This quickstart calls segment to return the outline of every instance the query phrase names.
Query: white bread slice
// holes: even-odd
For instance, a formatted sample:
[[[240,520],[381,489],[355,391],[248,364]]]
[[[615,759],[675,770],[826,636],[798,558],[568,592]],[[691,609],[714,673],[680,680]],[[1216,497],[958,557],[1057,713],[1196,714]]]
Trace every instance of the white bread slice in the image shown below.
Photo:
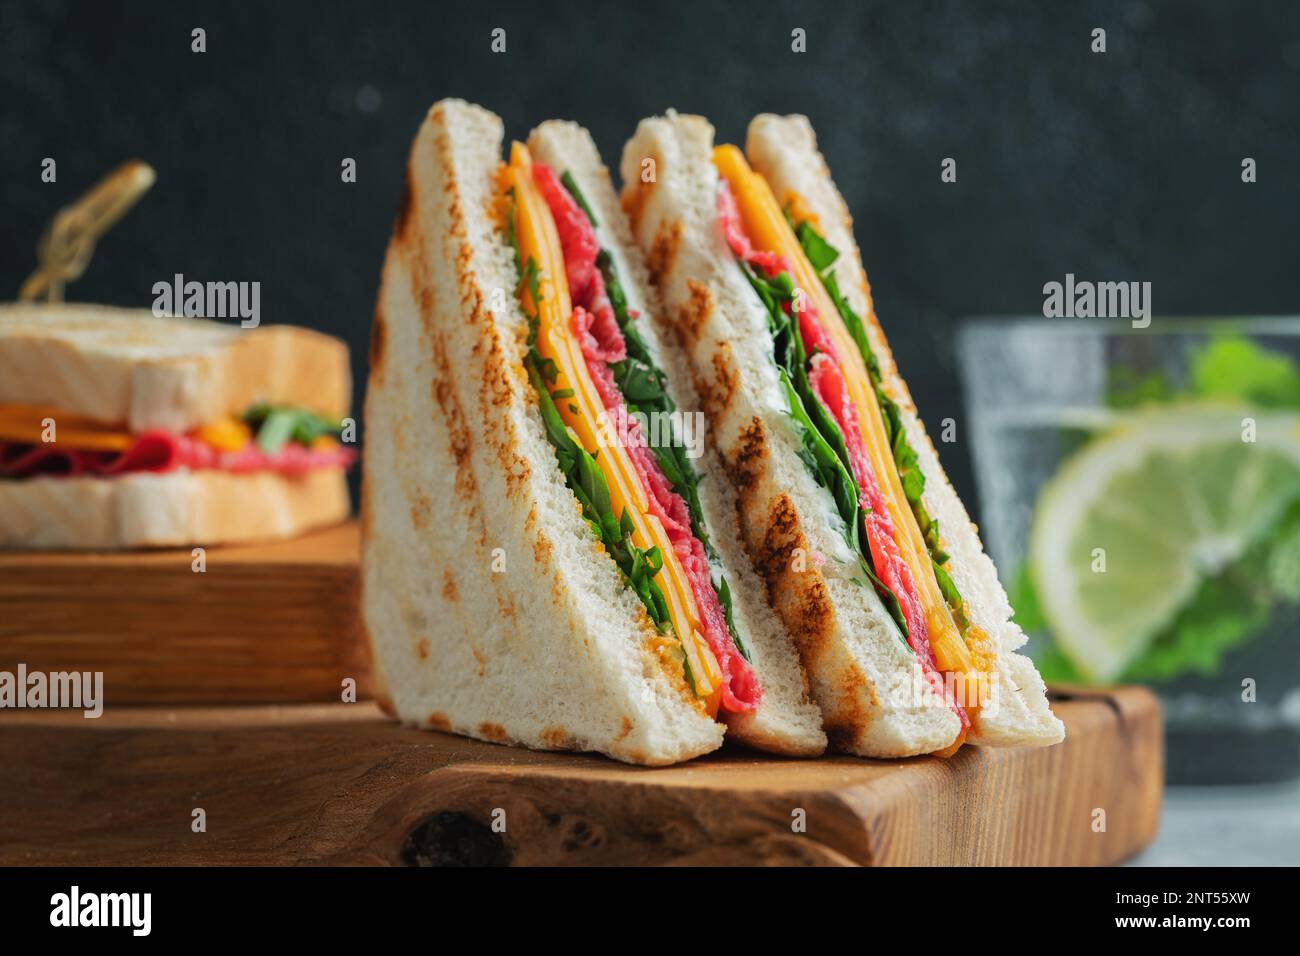
[[[764,692],[758,709],[744,714],[723,713],[728,737],[757,748],[793,756],[818,755],[827,748],[819,709],[809,700],[806,679],[790,638],[767,604],[764,590],[740,544],[734,492],[721,474],[721,463],[707,443],[704,455],[692,463],[700,477],[699,495],[707,529],[733,596],[734,619],[746,643]],[[649,285],[642,252],[633,242],[608,173],[588,132],[575,122],[551,121],[539,125],[527,142],[534,158],[551,166],[558,174],[571,173],[598,221],[597,233],[603,247],[610,251],[631,309],[639,313],[639,333],[668,380],[668,390],[679,411],[694,416],[701,409],[681,353],[668,342],[662,341],[662,307]]]
[[[514,259],[491,214],[504,133],[498,116],[461,100],[435,103],[413,142],[402,204],[389,245],[372,330],[363,488],[362,614],[382,705],[407,723],[544,749],[595,750],[634,764],[668,764],[718,748],[725,730],[696,704],[680,669],[665,665],[660,638],[641,605],[588,527],[556,461],[522,364],[527,325],[517,301]]]
[[[859,755],[891,757],[929,753],[952,744],[961,728],[957,717],[926,682],[919,665],[870,585],[853,580],[857,565],[842,535],[843,525],[829,493],[815,482],[800,456],[800,445],[774,365],[766,314],[722,238],[716,216],[717,174],[711,160],[713,129],[704,118],[671,114],[643,121],[622,154],[623,203],[671,321],[689,357],[694,382],[726,466],[737,488],[742,528],[751,556],[767,584],[770,599],[797,644],[832,747]]]
[[[270,473],[233,474],[217,471],[178,471],[166,473],[132,473],[115,477],[42,477],[0,482],[0,547],[36,550],[106,550],[242,543],[289,537],[343,520],[351,508],[343,468],[324,468],[296,478]]]
[[[935,448],[916,413],[915,405],[898,370],[873,307],[870,288],[853,235],[851,215],[818,148],[811,124],[804,115],[779,116],[766,114],[755,117],[749,126],[746,149],[752,167],[765,178],[783,205],[791,193],[799,195],[819,222],[821,233],[842,254],[832,267],[838,284],[853,310],[863,318],[868,338],[881,366],[883,389],[900,407],[908,441],[916,452],[926,481],[923,500],[931,515],[938,520],[944,547],[951,556],[950,573],[966,605],[969,619],[990,636],[994,660],[993,699],[982,710],[967,739],[973,744],[1005,746],[1054,744],[1064,738],[1064,727],[1049,708],[1042,679],[1028,658],[1013,652],[1027,640],[1021,628],[1011,620],[1012,611],[994,565],[982,547],[976,528],[944,473]]]
[[[271,325],[245,330],[235,324],[188,318],[156,317],[150,311],[81,304],[10,304],[0,305],[0,402],[45,405],[137,432],[153,427],[184,433],[224,415],[237,415],[259,402],[295,405],[333,416],[345,415],[350,406],[350,370],[346,343],[325,334],[293,326]]]

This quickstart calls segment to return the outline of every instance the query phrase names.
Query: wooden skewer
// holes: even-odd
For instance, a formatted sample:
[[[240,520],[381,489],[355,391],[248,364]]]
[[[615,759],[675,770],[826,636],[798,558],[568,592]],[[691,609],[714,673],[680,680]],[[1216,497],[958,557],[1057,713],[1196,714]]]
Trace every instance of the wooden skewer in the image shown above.
[[[58,212],[44,231],[37,245],[38,267],[22,285],[18,298],[23,301],[32,301],[44,294],[49,302],[62,301],[64,284],[79,278],[83,274],[92,256],[98,239],[120,220],[155,182],[156,174],[147,163],[136,159],[124,163],[103,179],[78,200]]]

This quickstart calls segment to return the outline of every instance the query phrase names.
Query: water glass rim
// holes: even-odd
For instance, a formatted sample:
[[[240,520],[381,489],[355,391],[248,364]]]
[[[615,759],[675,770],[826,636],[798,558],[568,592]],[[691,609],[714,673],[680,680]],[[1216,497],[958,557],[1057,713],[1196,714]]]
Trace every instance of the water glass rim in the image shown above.
[[[1234,332],[1246,334],[1300,335],[1300,315],[1243,315],[1165,316],[1154,317],[1147,328],[1133,328],[1129,320],[1121,318],[1068,318],[1009,313],[967,316],[958,320],[957,333],[962,338],[983,336],[991,332],[1026,329],[1035,334],[1069,337],[1125,337],[1194,334],[1202,335],[1215,332]]]

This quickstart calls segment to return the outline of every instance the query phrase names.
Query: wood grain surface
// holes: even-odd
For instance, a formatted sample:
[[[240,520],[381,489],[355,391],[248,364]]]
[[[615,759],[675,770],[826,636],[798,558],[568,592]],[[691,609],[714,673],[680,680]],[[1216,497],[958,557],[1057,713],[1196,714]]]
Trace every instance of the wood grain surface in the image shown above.
[[[0,670],[14,670],[21,661],[32,671],[103,671],[105,698],[112,704],[233,704],[340,701],[344,678],[356,679],[360,699],[370,695],[369,664],[356,632],[359,526],[353,522],[291,540],[266,544],[206,549],[206,571],[195,573],[191,549],[111,553],[0,553]]]
[[[112,708],[94,722],[70,712],[0,712],[0,864],[796,864],[833,865],[1110,864],[1136,854],[1156,833],[1163,777],[1162,727],[1156,698],[1139,687],[1062,693],[1054,706],[1069,734],[1062,746],[1033,750],[963,750],[954,758],[781,760],[734,748],[674,768],[638,769],[593,756],[536,753],[396,726],[370,704],[198,709]],[[194,809],[205,811],[207,832],[192,832]]]

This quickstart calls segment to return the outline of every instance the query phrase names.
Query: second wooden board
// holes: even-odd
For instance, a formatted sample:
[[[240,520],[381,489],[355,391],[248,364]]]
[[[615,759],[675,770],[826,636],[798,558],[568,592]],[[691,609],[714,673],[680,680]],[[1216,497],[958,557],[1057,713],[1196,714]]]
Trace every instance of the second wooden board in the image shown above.
[[[283,542],[207,549],[198,557],[189,549],[115,553],[0,553],[0,669],[13,671],[22,663],[31,672],[104,672],[104,697],[113,705],[339,702],[347,679],[355,680],[359,697],[370,695],[369,663],[357,631],[359,527],[353,522]]]

